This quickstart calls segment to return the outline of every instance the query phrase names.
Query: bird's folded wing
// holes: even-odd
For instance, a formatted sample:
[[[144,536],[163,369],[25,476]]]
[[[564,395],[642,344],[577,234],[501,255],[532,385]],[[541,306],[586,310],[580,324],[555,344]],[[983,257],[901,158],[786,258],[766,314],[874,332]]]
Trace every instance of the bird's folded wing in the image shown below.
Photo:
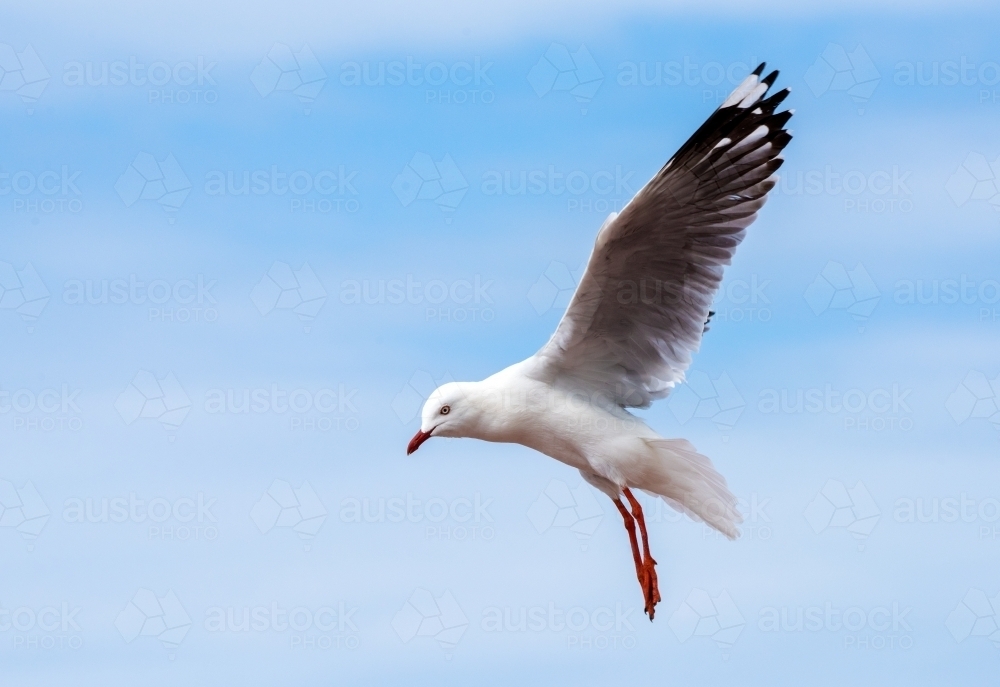
[[[779,154],[792,137],[784,128],[792,112],[775,112],[788,93],[787,89],[765,98],[778,72],[761,79],[763,64],[747,78],[619,213],[608,218],[599,233],[589,263],[567,310],[551,339],[532,359],[532,376],[593,395],[598,394],[607,402],[626,407],[643,407],[666,395],[683,374],[699,346],[714,295],[723,272],[776,180],[772,176],[782,162]]]

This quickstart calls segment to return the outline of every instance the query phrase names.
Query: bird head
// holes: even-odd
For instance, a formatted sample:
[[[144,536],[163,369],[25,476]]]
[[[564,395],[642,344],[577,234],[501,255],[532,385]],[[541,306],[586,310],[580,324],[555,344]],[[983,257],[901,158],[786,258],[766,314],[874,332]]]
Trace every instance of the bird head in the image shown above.
[[[475,429],[478,418],[477,410],[470,401],[468,394],[470,383],[451,382],[438,387],[427,399],[421,411],[421,425],[419,430],[410,441],[407,450],[407,455],[413,454],[430,436],[459,437],[475,436]]]

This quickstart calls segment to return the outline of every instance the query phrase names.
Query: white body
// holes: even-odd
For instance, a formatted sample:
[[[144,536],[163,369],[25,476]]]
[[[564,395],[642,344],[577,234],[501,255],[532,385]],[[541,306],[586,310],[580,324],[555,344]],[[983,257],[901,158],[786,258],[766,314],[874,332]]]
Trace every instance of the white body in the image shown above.
[[[420,429],[436,436],[469,437],[493,442],[522,444],[579,470],[584,479],[615,499],[626,486],[660,496],[674,508],[708,524],[732,539],[739,535],[736,525],[742,520],[723,478],[715,471],[708,458],[697,453],[686,439],[664,439],[637,417],[622,408],[540,381],[532,375],[536,360],[530,358],[505,369],[480,382],[463,382],[444,385],[427,400]],[[441,405],[454,407],[445,422],[437,424]]]

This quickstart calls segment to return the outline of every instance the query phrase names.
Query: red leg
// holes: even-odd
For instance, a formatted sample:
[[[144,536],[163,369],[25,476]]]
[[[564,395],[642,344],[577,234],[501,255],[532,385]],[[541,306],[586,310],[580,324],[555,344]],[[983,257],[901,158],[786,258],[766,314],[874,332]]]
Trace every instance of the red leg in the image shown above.
[[[643,544],[643,554],[642,573],[640,577],[646,600],[646,612],[652,621],[654,616],[656,604],[661,600],[655,568],[656,562],[651,555],[649,547],[649,540],[644,520],[643,512],[640,503],[626,486],[623,491],[631,506],[633,516],[638,522]]]
[[[619,498],[615,498],[614,502],[623,517],[625,526],[629,535],[637,576],[642,587],[643,585],[643,567],[636,535],[635,522],[633,516],[626,508]]]

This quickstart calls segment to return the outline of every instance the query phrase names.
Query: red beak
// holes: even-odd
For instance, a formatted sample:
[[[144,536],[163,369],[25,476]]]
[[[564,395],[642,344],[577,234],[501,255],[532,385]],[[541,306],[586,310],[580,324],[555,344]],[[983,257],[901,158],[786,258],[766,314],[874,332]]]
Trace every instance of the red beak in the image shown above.
[[[431,432],[418,431],[410,441],[407,448],[407,455],[414,453],[425,441],[431,437]]]

